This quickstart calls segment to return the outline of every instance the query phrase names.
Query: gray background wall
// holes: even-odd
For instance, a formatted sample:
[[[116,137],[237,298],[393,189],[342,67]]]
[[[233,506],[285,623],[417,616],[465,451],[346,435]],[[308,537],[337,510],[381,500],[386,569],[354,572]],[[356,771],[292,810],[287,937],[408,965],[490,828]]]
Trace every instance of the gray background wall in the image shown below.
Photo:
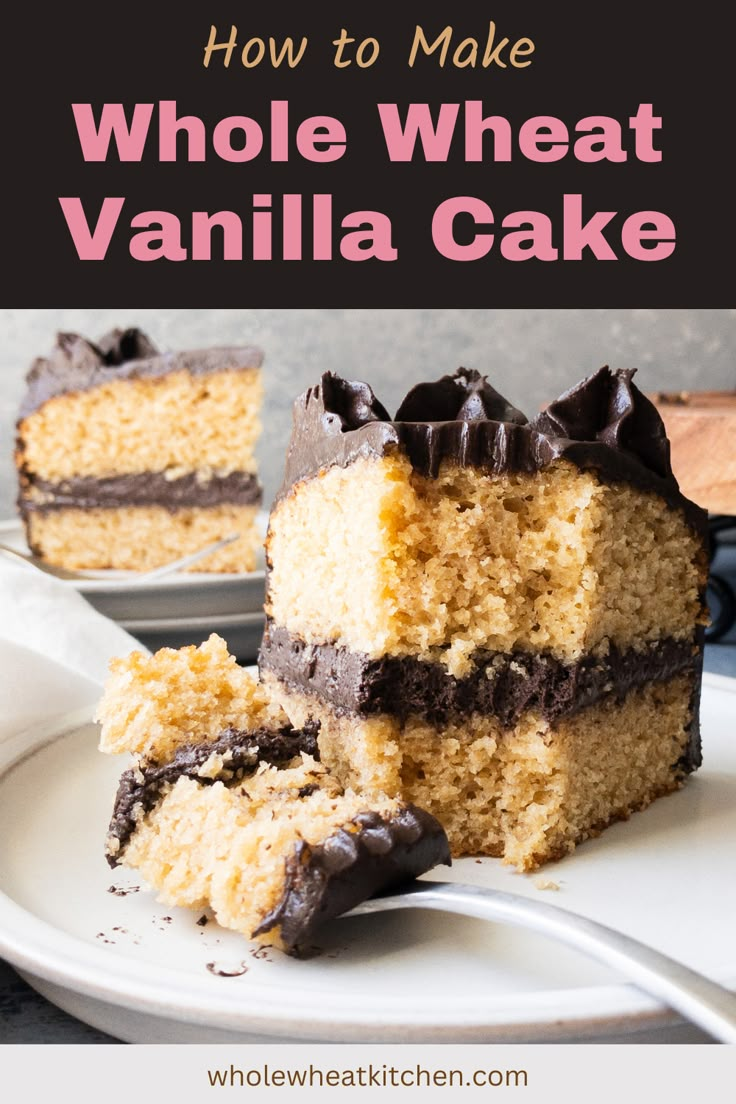
[[[434,378],[463,364],[488,373],[494,386],[528,414],[601,365],[639,368],[638,384],[644,389],[736,388],[736,310],[617,310],[595,309],[537,310],[315,310],[243,309],[203,310],[28,309],[0,311],[0,517],[12,516],[15,488],[12,458],[15,412],[24,387],[24,375],[33,358],[49,350],[57,330],[75,330],[95,339],[112,326],[141,325],[160,348],[189,348],[213,344],[257,343],[266,350],[266,404],[259,462],[268,500],[280,481],[293,397],[328,369],[370,382],[386,406],[393,411],[408,387],[422,379]]]

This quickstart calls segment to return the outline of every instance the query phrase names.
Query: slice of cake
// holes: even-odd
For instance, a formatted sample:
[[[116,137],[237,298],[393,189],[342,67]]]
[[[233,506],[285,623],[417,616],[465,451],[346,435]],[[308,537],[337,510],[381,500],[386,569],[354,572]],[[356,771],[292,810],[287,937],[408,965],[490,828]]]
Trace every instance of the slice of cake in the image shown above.
[[[284,482],[271,514],[267,543],[267,625],[259,660],[261,676],[296,725],[311,716],[320,721],[320,757],[343,784],[367,793],[378,791],[424,806],[444,823],[454,854],[493,854],[525,871],[570,852],[576,844],[676,788],[700,762],[698,719],[706,573],[703,511],[683,497],[671,472],[668,443],[656,409],[631,381],[632,372],[602,369],[554,402],[530,423],[478,374],[464,370],[412,389],[392,420],[367,385],[328,374],[297,400]]]
[[[239,539],[196,563],[192,571],[251,572],[261,540],[255,520],[261,499],[254,450],[260,428],[262,352],[252,347],[223,347],[161,355],[139,329],[114,330],[95,344],[76,334],[59,334],[53,352],[32,365],[18,420],[16,459],[19,476],[19,507],[31,550],[52,564],[72,569],[152,569],[236,533]]]
[[[213,909],[219,924],[292,953],[309,944],[316,927],[379,891],[395,887],[440,863],[449,863],[449,846],[443,829],[432,816],[399,799],[375,793],[369,798],[346,788],[319,761],[315,723],[308,721],[297,731],[254,679],[238,666],[221,639],[213,635],[201,648],[165,649],[151,657],[138,653],[114,661],[98,715],[102,725],[100,748],[108,752],[133,751],[134,763],[121,778],[106,844],[108,862],[138,869],[167,905]]]

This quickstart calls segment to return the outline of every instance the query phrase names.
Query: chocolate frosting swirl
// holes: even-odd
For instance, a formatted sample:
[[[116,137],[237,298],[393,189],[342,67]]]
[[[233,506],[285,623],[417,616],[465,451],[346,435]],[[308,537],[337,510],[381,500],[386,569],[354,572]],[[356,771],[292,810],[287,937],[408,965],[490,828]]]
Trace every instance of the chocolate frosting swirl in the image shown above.
[[[253,932],[254,936],[265,934],[277,927],[287,953],[299,952],[321,924],[349,910],[367,898],[400,886],[439,864],[451,865],[449,845],[443,828],[431,814],[410,804],[400,807],[394,815],[385,818],[372,810],[357,815],[352,823],[355,830],[339,829],[320,845],[313,847],[302,841],[286,861],[284,889],[281,898]]]
[[[577,441],[600,442],[612,449],[636,455],[644,466],[666,480],[674,480],[670,460],[670,447],[663,422],[654,404],[636,388],[632,381],[635,370],[619,370],[615,372],[604,368],[564,393],[531,422],[532,428],[545,435]]]
[[[490,420],[522,425],[528,424],[526,416],[516,408],[489,384],[486,378],[476,371],[461,368],[452,376],[445,376],[437,381],[417,385],[409,391],[396,413],[396,420],[405,422],[460,421],[466,422]]]
[[[150,339],[138,328],[116,329],[105,334],[96,343],[76,333],[58,333],[55,346],[49,354],[34,361],[26,377],[27,389],[20,406],[19,421],[28,416],[49,400],[64,394],[85,391],[108,382],[136,378],[159,378],[181,369],[198,375],[227,370],[260,367],[264,358],[261,350],[252,346],[232,347],[216,347],[194,351],[160,353]]]
[[[324,373],[321,383],[324,411],[324,423],[326,428],[336,428],[341,432],[356,429],[371,422],[390,421],[390,417],[386,409],[376,398],[371,388],[366,384],[359,381],[347,381],[333,373]]]
[[[606,365],[558,398],[530,422],[478,373],[461,368],[455,374],[411,388],[392,420],[367,384],[327,373],[295,401],[293,433],[287,453],[285,478],[276,500],[286,496],[294,485],[332,466],[345,467],[359,459],[402,452],[421,476],[436,477],[443,463],[472,467],[493,473],[539,471],[561,459],[594,473],[605,483],[625,483],[659,495],[673,508],[682,510],[689,525],[704,533],[708,514],[682,495],[672,469],[664,424],[652,402],[632,383],[633,370],[613,371]]]

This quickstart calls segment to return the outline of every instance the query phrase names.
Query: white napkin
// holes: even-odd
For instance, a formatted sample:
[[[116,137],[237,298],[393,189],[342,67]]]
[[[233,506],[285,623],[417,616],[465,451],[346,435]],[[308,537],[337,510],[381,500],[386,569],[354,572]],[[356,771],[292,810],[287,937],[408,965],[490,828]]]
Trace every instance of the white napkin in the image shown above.
[[[145,648],[115,623],[92,608],[74,587],[51,576],[26,567],[0,555],[0,739],[62,714],[88,709],[90,716],[100,695],[109,658]]]

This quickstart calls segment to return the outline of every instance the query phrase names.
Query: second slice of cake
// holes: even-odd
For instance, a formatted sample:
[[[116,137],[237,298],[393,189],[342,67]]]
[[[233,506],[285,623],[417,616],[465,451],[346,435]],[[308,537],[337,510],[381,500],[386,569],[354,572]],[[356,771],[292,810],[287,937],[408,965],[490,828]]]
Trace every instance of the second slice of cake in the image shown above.
[[[564,855],[578,843],[676,787],[701,762],[697,718],[706,571],[703,512],[680,494],[669,464],[669,448],[658,413],[631,381],[632,373],[603,369],[553,403],[531,423],[476,373],[463,370],[412,390],[392,420],[367,385],[327,375],[297,401],[285,480],[271,516],[267,544],[267,626],[260,656],[260,672],[295,724],[312,715],[319,720],[321,757],[346,786],[398,795],[430,810],[447,829],[453,852],[497,855],[525,870]]]
[[[59,334],[53,353],[33,363],[18,422],[16,460],[19,476],[19,506],[30,550],[53,564],[70,569],[103,569],[150,570],[237,533],[238,539],[198,562],[192,570],[231,572],[253,571],[261,538],[256,521],[261,498],[254,451],[260,428],[262,352],[254,347],[222,347],[161,354],[138,329],[112,331],[95,343],[75,334]]]

